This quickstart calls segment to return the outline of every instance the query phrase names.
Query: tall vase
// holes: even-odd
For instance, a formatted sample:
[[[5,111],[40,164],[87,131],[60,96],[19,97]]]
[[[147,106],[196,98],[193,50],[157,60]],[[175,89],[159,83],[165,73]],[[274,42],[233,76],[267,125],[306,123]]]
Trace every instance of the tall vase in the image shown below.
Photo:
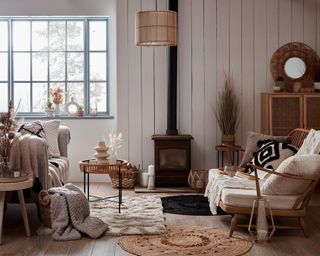
[[[60,104],[55,104],[55,116],[59,116],[60,114]]]
[[[7,157],[4,157],[2,162],[0,162],[0,176],[3,177],[10,177],[11,175],[11,170],[9,166],[9,162]]]

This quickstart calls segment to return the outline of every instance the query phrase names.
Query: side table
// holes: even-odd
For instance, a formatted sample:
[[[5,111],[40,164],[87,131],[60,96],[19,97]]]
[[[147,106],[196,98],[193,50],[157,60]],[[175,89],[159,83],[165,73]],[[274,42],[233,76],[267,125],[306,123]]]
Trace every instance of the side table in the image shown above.
[[[80,167],[80,171],[84,174],[83,180],[84,188],[84,193],[87,193],[87,199],[89,200],[90,196],[89,191],[90,186],[89,181],[89,177],[90,173],[101,174],[109,174],[114,172],[118,172],[119,178],[118,197],[118,201],[119,213],[121,212],[122,196],[122,179],[121,166],[122,166],[127,163],[126,162],[122,160],[116,160],[118,161],[114,164],[104,163],[99,163],[94,159],[86,159],[88,160],[83,160],[79,162]],[[109,197],[99,198],[94,201],[101,200],[112,198],[117,196],[107,196]]]
[[[241,151],[245,151],[238,145],[232,145],[223,144],[219,145],[216,145],[217,157],[218,163],[218,167],[220,167],[220,154],[221,156],[221,167],[224,167],[224,153],[227,152],[228,164],[231,165],[239,164],[239,152]],[[235,154],[236,156],[236,163],[235,160]]]
[[[5,194],[6,191],[17,191],[19,199],[22,216],[24,223],[26,234],[27,236],[31,236],[30,229],[24,199],[23,193],[23,189],[30,188],[31,188],[33,184],[33,180],[30,178],[26,179],[28,180],[17,182],[0,182],[0,245],[2,241],[2,235],[3,217]]]

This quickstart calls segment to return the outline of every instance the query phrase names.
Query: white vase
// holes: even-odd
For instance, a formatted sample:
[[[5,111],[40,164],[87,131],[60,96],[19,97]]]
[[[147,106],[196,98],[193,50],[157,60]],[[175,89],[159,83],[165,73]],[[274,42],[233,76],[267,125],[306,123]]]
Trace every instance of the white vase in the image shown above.
[[[55,116],[59,116],[60,114],[60,104],[55,104]]]
[[[108,159],[109,159],[109,164],[116,164],[117,162],[117,156],[112,152],[110,152],[110,155]]]

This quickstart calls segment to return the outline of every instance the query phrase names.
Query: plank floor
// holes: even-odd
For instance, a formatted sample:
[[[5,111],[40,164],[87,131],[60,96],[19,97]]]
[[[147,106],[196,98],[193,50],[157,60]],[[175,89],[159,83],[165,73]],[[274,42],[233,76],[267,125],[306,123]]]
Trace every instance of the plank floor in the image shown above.
[[[58,242],[54,241],[48,236],[38,236],[34,233],[40,224],[37,214],[35,205],[29,204],[27,207],[32,237],[26,237],[23,222],[20,213],[19,205],[9,204],[6,212],[4,216],[3,243],[0,247],[0,255],[69,255],[86,256],[93,255],[116,256],[122,256],[131,255],[120,248],[117,244],[117,238],[104,236],[96,240],[90,239],[85,237],[80,240],[64,242]],[[305,238],[300,231],[277,231],[270,242],[262,243],[255,243],[252,249],[245,255],[269,255],[267,256],[296,255],[302,256],[320,255],[320,188],[319,185],[310,203],[308,213],[306,220],[310,233],[310,238]],[[217,227],[228,230],[231,218],[229,215],[201,217],[199,216],[186,216],[170,214],[165,214],[166,220],[166,224],[173,225],[191,225],[211,227]],[[118,192],[112,188],[110,184],[102,183],[91,183],[90,188],[91,194],[102,195],[113,194]],[[123,195],[140,196],[144,193],[135,193],[131,190],[125,190]],[[249,237],[248,232],[244,229],[237,232]],[[162,193],[160,196],[165,196],[170,195]],[[77,186],[82,187],[81,182]],[[247,219],[242,220],[247,222]]]

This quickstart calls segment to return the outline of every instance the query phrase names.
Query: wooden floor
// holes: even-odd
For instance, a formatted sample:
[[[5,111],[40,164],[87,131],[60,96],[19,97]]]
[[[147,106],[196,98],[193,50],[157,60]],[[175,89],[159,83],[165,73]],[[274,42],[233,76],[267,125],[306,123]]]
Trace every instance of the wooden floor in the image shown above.
[[[18,205],[9,205],[4,218],[3,243],[0,247],[0,255],[83,255],[87,256],[92,255],[116,256],[131,255],[121,249],[117,244],[117,238],[104,236],[96,240],[85,238],[76,241],[60,242],[53,241],[49,236],[37,236],[35,232],[40,223],[37,217],[36,208],[33,204],[28,205],[28,212],[32,235],[31,237],[26,237]],[[308,216],[306,219],[310,233],[310,238],[305,238],[300,231],[277,231],[271,241],[266,243],[254,244],[253,248],[245,255],[266,255],[270,256],[293,255],[305,256],[312,255],[320,255],[320,188],[318,187],[316,193],[312,199],[309,207]],[[217,227],[228,230],[231,218],[227,215],[221,216],[208,216],[208,217],[173,215],[175,214],[165,214],[166,218],[166,224],[173,225],[184,225],[182,224],[211,227]],[[103,195],[115,193],[109,184],[101,183],[95,183],[90,186],[90,190],[92,194]],[[132,195],[139,196],[143,195],[142,193],[136,194],[132,190],[128,191],[124,191],[124,195]],[[249,237],[248,232],[243,228],[240,233]],[[159,194],[165,196],[169,194]]]

